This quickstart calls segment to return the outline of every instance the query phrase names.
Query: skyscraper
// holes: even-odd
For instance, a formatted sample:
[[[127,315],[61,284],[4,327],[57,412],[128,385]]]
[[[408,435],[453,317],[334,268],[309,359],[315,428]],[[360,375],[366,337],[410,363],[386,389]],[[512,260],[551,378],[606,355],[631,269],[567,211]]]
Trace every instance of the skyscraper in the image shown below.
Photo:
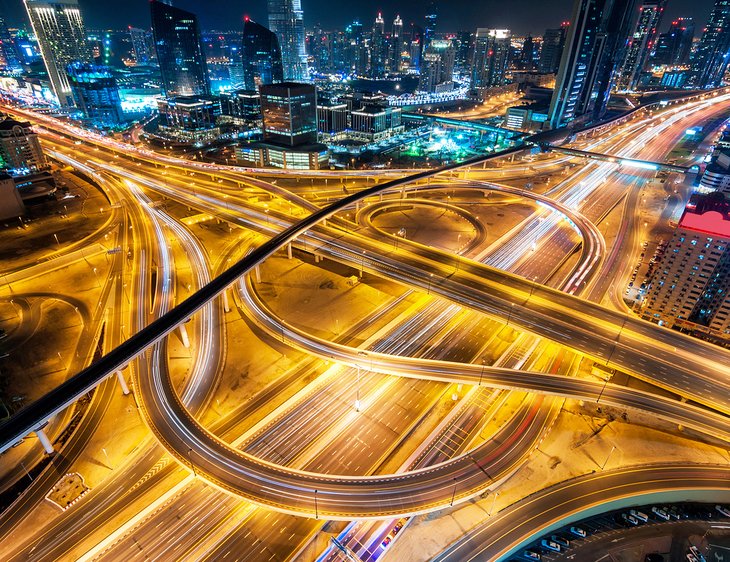
[[[478,28],[476,34],[472,70],[472,76],[471,87],[476,89],[503,85],[505,80],[505,74],[509,61],[511,42],[511,34],[510,30]]]
[[[423,49],[427,48],[433,38],[434,40],[437,21],[438,11],[435,2],[430,2],[427,13],[425,17],[426,22],[424,28],[424,34]]]
[[[244,23],[242,44],[243,80],[245,90],[256,90],[259,85],[283,81],[282,55],[277,36],[265,27],[252,21],[247,16]]]
[[[157,0],[152,0],[150,4],[155,48],[161,73],[164,93],[167,97],[207,95],[211,92],[206,61],[202,50],[198,23],[195,15]]]
[[[618,63],[622,59],[632,19],[634,0],[576,0],[557,77],[549,113],[551,128],[565,126],[576,120],[594,120],[603,117]]]
[[[707,88],[719,86],[730,62],[730,0],[716,0],[691,65],[691,82],[694,87],[701,88]]]
[[[658,27],[666,4],[666,0],[642,0],[638,8],[639,13],[628,41],[628,45],[625,50],[625,55],[621,64],[616,83],[616,89],[620,91],[627,90],[634,90],[638,84],[641,73],[644,69],[650,54],[655,45]]]
[[[379,12],[377,16],[373,27],[370,54],[371,63],[370,68],[370,74],[372,78],[380,78],[384,76],[388,62],[388,46],[386,40],[384,29],[385,25],[382,13]]]
[[[308,79],[307,60],[305,48],[305,36],[303,20],[303,13],[300,0],[268,0],[269,29],[277,35],[281,51],[285,79],[299,81]]]
[[[401,60],[403,49],[403,22],[399,14],[396,17],[393,23],[393,27],[391,41],[392,45],[391,68],[392,71],[397,72],[401,70]]]
[[[91,53],[86,42],[86,33],[77,0],[48,1],[44,0],[25,0],[25,6],[44,61],[52,88],[62,108],[73,106],[73,99],[66,71],[67,65],[76,62],[91,62]]]
[[[136,65],[142,65],[149,64],[155,57],[154,43],[151,30],[146,29],[142,29],[129,26],[129,31],[133,49]]]
[[[569,26],[569,22],[563,22],[560,28],[546,29],[543,39],[540,58],[539,71],[545,73],[557,73],[560,63],[563,50],[565,45],[566,35]]]
[[[6,26],[4,19],[0,16],[0,69],[7,71],[17,71],[22,69],[14,42]]]
[[[694,20],[690,17],[682,17],[674,20],[666,33],[660,34],[653,59],[654,64],[662,64],[674,66],[686,64],[688,62],[694,35]]]

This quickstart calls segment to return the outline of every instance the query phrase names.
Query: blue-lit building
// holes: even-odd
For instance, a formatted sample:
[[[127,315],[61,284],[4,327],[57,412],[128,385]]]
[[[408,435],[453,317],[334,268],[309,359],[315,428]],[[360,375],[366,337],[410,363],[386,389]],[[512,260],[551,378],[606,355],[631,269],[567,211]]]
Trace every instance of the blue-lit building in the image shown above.
[[[150,1],[155,50],[161,73],[163,90],[167,97],[210,95],[210,86],[206,61],[202,48],[200,32],[197,19],[194,14],[167,4],[159,0]]]
[[[268,29],[246,17],[244,24],[242,44],[243,83],[245,90],[255,90],[261,85],[284,81],[281,49],[276,35]]]
[[[15,44],[2,17],[0,17],[0,70],[8,72],[17,72],[22,70]]]
[[[116,127],[125,121],[117,82],[109,67],[85,63],[74,63],[67,66],[67,73],[75,105],[83,114],[84,118],[93,126],[101,128]]]
[[[697,49],[691,61],[691,86],[698,88],[714,88],[720,85],[730,62],[730,0],[716,0],[706,27],[701,38]]]
[[[303,19],[303,13],[300,0],[267,0],[269,29],[277,35],[282,55],[284,78],[288,80],[300,81],[308,79],[307,58],[305,46],[305,33]]]

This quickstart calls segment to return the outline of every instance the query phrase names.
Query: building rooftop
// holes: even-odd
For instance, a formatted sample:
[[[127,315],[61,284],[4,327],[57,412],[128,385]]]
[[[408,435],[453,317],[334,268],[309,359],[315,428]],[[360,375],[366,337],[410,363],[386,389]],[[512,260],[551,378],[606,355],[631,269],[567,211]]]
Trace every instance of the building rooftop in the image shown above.
[[[679,227],[690,230],[730,239],[730,204],[721,193],[715,192],[708,194],[695,194],[691,196],[684,213],[679,223]]]
[[[31,126],[30,122],[21,122],[16,120],[9,117],[7,117],[2,121],[0,121],[0,130],[12,130],[15,126],[19,126],[23,128],[30,128]]]

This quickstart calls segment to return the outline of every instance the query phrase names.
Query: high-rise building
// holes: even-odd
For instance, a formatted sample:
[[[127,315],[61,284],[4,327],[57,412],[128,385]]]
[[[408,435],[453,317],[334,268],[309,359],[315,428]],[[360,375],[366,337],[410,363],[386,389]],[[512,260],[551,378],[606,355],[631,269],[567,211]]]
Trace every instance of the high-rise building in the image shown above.
[[[49,166],[43,153],[38,139],[29,122],[20,122],[8,117],[0,122],[0,168],[6,169],[13,176],[25,175],[41,171]]]
[[[425,17],[426,22],[424,28],[424,36],[423,47],[424,51],[428,47],[430,43],[435,37],[438,13],[438,8],[434,1],[429,4],[427,13]]]
[[[291,80],[300,81],[308,79],[307,60],[305,48],[305,35],[303,19],[303,13],[300,0],[268,0],[269,29],[277,35],[281,49],[285,80]]]
[[[150,4],[151,8],[152,24],[156,54],[162,78],[163,89],[167,97],[206,95],[210,95],[210,85],[205,57],[202,50],[200,32],[196,15],[157,0],[152,0]]]
[[[730,62],[730,0],[715,0],[714,6],[691,63],[691,84],[698,88],[709,88],[719,86]]]
[[[686,209],[649,282],[641,307],[642,318],[667,326],[706,331],[725,338],[730,332],[730,228],[730,205],[721,192],[704,195],[696,194],[691,197]]]
[[[505,74],[508,66],[511,44],[511,31],[503,29],[493,29],[479,28],[476,33],[472,71],[472,79],[471,84],[472,88],[484,88],[504,85],[505,81]]]
[[[129,32],[132,45],[135,62],[138,65],[147,65],[155,59],[155,50],[153,36],[151,30],[137,28],[129,26]]]
[[[382,15],[379,11],[372,30],[370,50],[370,76],[373,78],[382,78],[385,74],[388,63],[388,47],[385,35],[385,23]]]
[[[392,53],[390,66],[392,71],[397,72],[401,70],[401,62],[403,50],[403,22],[400,15],[396,15],[393,25],[391,40],[391,49]]]
[[[549,112],[551,128],[566,126],[577,120],[582,121],[596,120],[604,115],[618,62],[623,59],[626,42],[632,22],[634,0],[575,0],[571,22],[568,31]]]
[[[62,107],[73,107],[73,99],[65,67],[74,62],[91,63],[91,53],[86,41],[86,34],[79,5],[77,0],[24,0],[26,9],[42,55],[53,91]]]
[[[0,70],[11,72],[14,72],[22,70],[16,46],[9,32],[4,19],[0,16]]]
[[[455,43],[456,52],[455,55],[455,66],[461,74],[467,72],[470,67],[473,56],[474,42],[474,33],[467,31],[460,31],[456,34]]]
[[[25,206],[23,202],[14,180],[10,175],[0,172],[0,220],[4,220],[21,216],[25,213]]]
[[[695,27],[693,18],[687,17],[674,19],[668,31],[659,35],[653,58],[653,64],[661,64],[674,66],[686,64],[688,62],[693,40]]]
[[[645,67],[650,54],[655,47],[658,27],[666,4],[666,0],[642,0],[638,7],[638,16],[633,26],[632,32],[629,36],[625,54],[619,70],[615,88],[620,91],[633,90],[637,87],[641,74]]]
[[[544,32],[540,57],[539,72],[554,74],[558,72],[562,54],[565,45],[566,35],[569,26],[569,22],[563,22],[560,28],[548,29]]]
[[[243,79],[244,88],[248,90],[256,90],[259,85],[283,81],[284,77],[282,61],[282,55],[276,34],[249,19],[245,18],[242,43]]]
[[[121,124],[125,121],[117,81],[108,67],[94,64],[77,62],[68,65],[67,70],[75,105],[84,114],[84,118],[92,125],[98,127],[113,127]]]
[[[451,41],[443,39],[433,39],[424,53],[420,73],[419,89],[431,93],[439,93],[453,89],[453,72],[456,52]]]

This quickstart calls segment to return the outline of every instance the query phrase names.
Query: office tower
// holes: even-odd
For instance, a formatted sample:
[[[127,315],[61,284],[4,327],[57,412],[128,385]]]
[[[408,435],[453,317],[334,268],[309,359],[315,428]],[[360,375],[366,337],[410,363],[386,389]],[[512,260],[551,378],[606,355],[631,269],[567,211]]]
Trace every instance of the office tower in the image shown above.
[[[524,70],[532,70],[534,65],[535,53],[537,47],[531,35],[528,35],[524,41],[520,55],[519,64],[520,68]]]
[[[472,76],[471,87],[476,89],[503,85],[505,81],[505,73],[508,65],[511,45],[511,35],[510,30],[478,28],[476,34],[472,70]]]
[[[683,17],[673,21],[668,31],[659,35],[652,62],[655,64],[672,65],[671,66],[683,65],[688,63],[694,35],[694,23],[693,18]]]
[[[317,110],[316,91],[314,85],[284,82],[279,84],[262,85],[260,89],[261,105],[263,121],[264,140],[292,147],[300,145],[317,143]]]
[[[392,71],[397,72],[401,70],[401,61],[403,49],[403,22],[399,14],[397,15],[393,23],[393,27],[391,39],[391,49],[392,53],[390,66]]]
[[[124,117],[117,82],[108,67],[87,63],[77,63],[68,64],[67,72],[75,104],[78,109],[82,111],[86,120],[96,127],[113,127],[124,123]]]
[[[15,44],[2,17],[0,17],[0,70],[4,70],[10,72],[14,72],[22,70]]]
[[[571,23],[568,31],[549,112],[551,128],[566,126],[575,121],[588,121],[600,119],[604,114],[618,62],[622,60],[625,46],[632,20],[634,0],[575,0]]]
[[[0,122],[0,168],[6,169],[13,176],[25,175],[43,170],[49,166],[43,153],[38,139],[29,122],[21,122],[8,117]]]
[[[155,57],[154,41],[151,30],[137,28],[129,26],[129,32],[132,44],[135,61],[137,65],[145,65],[151,63]]]
[[[370,76],[375,79],[384,77],[388,60],[388,50],[384,30],[384,20],[381,13],[379,12],[374,24],[371,37],[370,54]]]
[[[438,10],[435,3],[431,1],[425,18],[426,22],[424,28],[424,34],[423,49],[427,48],[432,40],[435,38],[435,33],[437,21]]]
[[[305,49],[305,36],[303,20],[303,13],[300,0],[268,0],[269,29],[277,35],[282,55],[282,60],[284,71],[284,79],[289,80],[308,80],[307,59]]]
[[[201,96],[180,96],[172,98],[158,100],[159,117],[158,121],[160,134],[176,141],[199,146],[217,140],[221,134],[216,122],[221,114],[221,104],[219,99]]]
[[[722,193],[693,194],[675,232],[659,261],[647,288],[641,307],[642,318],[667,326],[708,332],[726,337],[730,330],[730,223],[730,205]]]
[[[701,88],[710,88],[719,86],[730,62],[730,0],[716,0],[708,21],[701,38],[696,52],[691,62],[691,82],[694,87]]]
[[[455,50],[450,40],[438,39],[433,39],[424,53],[420,73],[419,89],[431,93],[437,93],[447,91],[453,89],[453,73],[455,58]]]
[[[234,90],[220,93],[221,105],[221,114],[228,117],[235,124],[261,123],[261,116],[260,97],[257,91],[245,90]]]
[[[619,70],[615,88],[620,91],[635,90],[638,84],[641,74],[645,67],[650,54],[655,47],[657,32],[665,6],[667,0],[642,0],[638,7],[639,12],[628,40],[628,44],[625,50],[625,54]]]
[[[86,41],[86,33],[77,0],[48,1],[44,0],[25,0],[25,6],[35,33],[52,88],[61,107],[73,107],[73,99],[66,71],[67,65],[73,62],[91,62],[91,54]]]
[[[161,73],[163,89],[166,97],[205,95],[210,94],[210,85],[205,58],[203,54],[198,23],[195,15],[157,0],[150,2],[153,33],[157,58]]]
[[[563,22],[560,28],[548,29],[544,32],[539,66],[539,72],[554,74],[558,72],[559,67],[565,43],[569,22]]]
[[[263,26],[254,22],[248,18],[245,18],[242,43],[243,79],[244,89],[249,90],[256,90],[259,85],[283,81],[282,55],[276,35]]]
[[[419,70],[421,62],[421,58],[424,48],[424,30],[420,27],[414,24],[411,24],[409,48],[410,68]]]
[[[460,31],[456,33],[455,42],[455,68],[461,73],[465,73],[470,68],[473,55],[474,41],[474,33],[467,31]]]

